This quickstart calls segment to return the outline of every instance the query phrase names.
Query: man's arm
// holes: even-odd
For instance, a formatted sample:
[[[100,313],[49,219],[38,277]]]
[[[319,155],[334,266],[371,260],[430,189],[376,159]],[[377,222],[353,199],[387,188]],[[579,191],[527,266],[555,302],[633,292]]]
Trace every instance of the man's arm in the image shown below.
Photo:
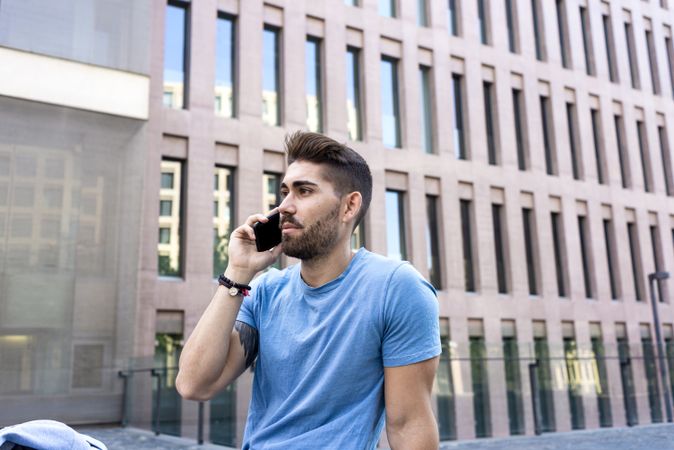
[[[437,425],[431,405],[431,393],[439,358],[435,357],[418,363],[396,367],[385,367],[384,374],[386,421],[386,428],[388,440],[392,450],[437,450],[439,446],[439,438]]]
[[[188,339],[181,353],[179,364],[179,371],[176,381],[176,388],[183,397],[193,400],[207,400],[236,379],[253,361],[257,355],[258,341],[257,330],[242,322],[235,321],[242,303],[242,296],[231,297],[225,287],[219,285],[213,298]],[[282,245],[277,246],[273,251],[257,252],[252,226],[259,221],[267,222],[267,218],[262,215],[253,215],[232,233],[229,246],[229,263],[224,276],[240,284],[248,284],[256,273],[270,265],[282,251]]]

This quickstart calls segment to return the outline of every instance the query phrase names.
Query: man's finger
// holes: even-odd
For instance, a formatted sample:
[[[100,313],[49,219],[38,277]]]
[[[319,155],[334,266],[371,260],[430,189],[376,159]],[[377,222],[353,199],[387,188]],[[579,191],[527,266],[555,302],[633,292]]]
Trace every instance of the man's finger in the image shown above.
[[[260,214],[254,214],[250,216],[249,216],[244,224],[252,227],[256,222],[261,222],[265,223],[269,220],[266,215]]]

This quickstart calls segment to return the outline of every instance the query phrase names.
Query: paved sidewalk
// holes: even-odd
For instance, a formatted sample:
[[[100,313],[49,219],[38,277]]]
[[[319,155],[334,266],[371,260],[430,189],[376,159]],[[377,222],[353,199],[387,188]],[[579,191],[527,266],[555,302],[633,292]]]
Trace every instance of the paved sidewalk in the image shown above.
[[[674,450],[674,424],[662,424],[660,425],[647,425],[630,428],[612,428],[547,434],[536,436],[483,439],[467,441],[446,442],[441,445],[442,450],[587,450]],[[78,431],[99,439],[111,450],[124,450],[128,449],[141,450],[225,450],[231,448],[211,444],[197,445],[195,440],[161,435],[156,437],[152,432],[132,428],[94,427],[77,427]]]

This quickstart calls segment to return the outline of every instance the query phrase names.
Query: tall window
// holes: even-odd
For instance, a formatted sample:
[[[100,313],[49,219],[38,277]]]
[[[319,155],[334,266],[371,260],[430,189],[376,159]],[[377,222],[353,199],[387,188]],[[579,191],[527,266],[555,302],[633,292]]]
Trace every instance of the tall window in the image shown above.
[[[236,116],[236,101],[235,76],[235,22],[234,18],[223,13],[218,13],[217,20],[216,40],[215,83],[214,97],[215,113],[224,117],[232,118]]]
[[[472,201],[461,199],[460,204],[462,235],[464,271],[464,284],[466,292],[476,292],[476,267],[474,255],[473,228],[473,222]]]
[[[345,5],[350,6],[359,6],[358,0],[343,0],[345,1]]]
[[[630,252],[632,273],[633,278],[635,295],[637,301],[644,301],[642,277],[643,272],[641,264],[640,249],[637,233],[636,223],[632,222],[627,222],[628,236]]]
[[[387,243],[387,257],[403,261],[407,259],[406,250],[405,220],[404,199],[404,193],[399,191],[391,190],[386,190],[386,211]]]
[[[580,17],[583,41],[584,56],[585,60],[586,72],[589,75],[596,75],[596,71],[594,59],[594,49],[592,39],[591,27],[587,9],[588,8],[580,5]]]
[[[347,74],[346,78],[347,82],[347,127],[349,134],[349,139],[353,141],[362,140],[361,99],[360,70],[360,50],[353,47],[347,47],[346,57],[347,63]]]
[[[670,78],[671,90],[674,97],[674,46],[672,42],[671,29],[670,30],[670,36],[665,36],[665,48],[668,64]]]
[[[379,13],[381,16],[393,18],[397,16],[396,5],[396,0],[379,0]]]
[[[170,108],[181,109],[187,106],[188,43],[189,17],[189,2],[177,0],[172,0],[167,3],[165,21],[164,44],[164,70],[163,105]]]
[[[502,294],[508,293],[507,260],[507,253],[505,241],[506,228],[503,210],[503,205],[499,204],[492,204],[492,220],[494,236],[495,255],[497,278],[497,284],[498,292]]]
[[[484,336],[481,334],[473,334],[469,336],[470,358],[473,396],[473,405],[475,420],[475,434],[477,438],[487,437],[491,436],[490,402],[488,380],[488,370],[486,356],[486,348]]]
[[[281,175],[279,174],[265,172],[262,179],[263,189],[262,210],[264,214],[268,213],[279,205],[281,202],[280,186],[281,182]]]
[[[653,260],[655,271],[660,271],[664,269],[663,255],[662,255],[660,242],[658,229],[657,225],[650,225],[649,229],[651,245]],[[662,288],[662,283],[657,282],[658,296],[658,302],[665,302],[665,292]]]
[[[645,36],[649,59],[649,65],[652,85],[653,93],[657,95],[661,94],[661,89],[659,76],[658,71],[657,57],[652,33],[650,30],[645,30]]]
[[[233,230],[234,219],[233,196],[233,173],[232,169],[221,167],[215,167],[214,174],[214,213],[213,222],[214,236],[213,259],[213,276],[217,277],[224,272],[227,267],[228,261],[228,248],[230,235]]]
[[[417,25],[422,27],[426,27],[429,25],[428,20],[428,0],[417,0]]]
[[[606,356],[600,323],[590,323],[592,358],[591,362],[596,370],[592,370],[595,378],[594,383],[598,407],[599,421],[600,427],[612,427],[612,421],[611,402],[608,381],[606,362]]]
[[[439,359],[439,364],[436,372],[437,392],[436,396],[437,400],[437,417],[440,440],[451,440],[456,439],[456,416],[454,398],[454,391],[451,361],[452,356],[452,352],[449,329],[449,318],[440,318],[440,337],[442,352]]]
[[[515,134],[517,151],[518,169],[523,171],[528,169],[528,164],[527,149],[525,141],[524,132],[526,125],[526,120],[523,103],[522,92],[520,89],[513,88],[512,93],[514,120]]]
[[[363,220],[354,230],[351,236],[351,246],[352,250],[357,250],[366,245],[365,240],[365,225]]]
[[[484,3],[488,0],[477,0],[478,18],[478,28],[480,32],[480,39],[482,44],[487,45],[491,44],[490,32],[487,7]]]
[[[538,391],[537,395],[540,403],[541,419],[541,427],[543,432],[553,432],[556,430],[554,402],[553,394],[554,384],[552,374],[546,328],[544,322],[534,322],[534,352],[536,360],[536,375],[538,382]]]
[[[497,138],[496,134],[497,124],[495,114],[495,100],[493,83],[488,81],[483,81],[484,110],[485,114],[485,122],[487,143],[488,157],[489,164],[493,165],[497,165],[500,163],[500,159],[497,148]]]
[[[545,61],[547,58],[545,44],[544,45],[545,39],[540,0],[531,0],[534,41],[535,44],[536,56],[539,61]]]
[[[566,104],[566,111],[567,121],[570,152],[572,167],[572,171],[574,179],[579,180],[583,178],[582,163],[580,152],[580,143],[577,131],[577,118],[575,104],[568,102]]]
[[[567,371],[567,389],[571,418],[571,427],[575,430],[585,428],[585,421],[582,394],[582,376],[580,368],[580,363],[575,335],[567,335],[563,339],[565,358],[565,363]],[[573,327],[573,323],[563,323],[563,328]]]
[[[674,196],[674,179],[672,173],[672,160],[668,142],[667,132],[664,124],[658,126],[658,132],[659,144],[663,169],[663,173],[667,195]]]
[[[400,118],[398,80],[398,61],[393,58],[383,56],[381,60],[381,87],[382,109],[382,139],[385,146],[391,148],[401,148],[401,142]]]
[[[611,219],[603,219],[603,226],[604,236],[607,258],[607,264],[611,294],[611,297],[614,301],[618,299],[620,295],[619,291],[617,258],[616,251],[616,244],[613,226]]]
[[[515,53],[519,53],[519,43],[518,39],[517,26],[518,22],[517,17],[516,0],[504,0],[505,2],[506,23],[508,35],[508,40],[509,48],[510,52]]]
[[[322,86],[321,39],[309,36],[306,41],[305,66],[306,109],[307,113],[307,127],[309,131],[321,133],[323,128],[322,108]]]
[[[427,255],[427,262],[429,273],[430,283],[437,289],[442,289],[441,267],[440,260],[440,247],[439,232],[438,197],[434,195],[426,195],[427,222],[426,227]]]
[[[640,84],[638,64],[635,45],[634,36],[632,25],[630,22],[625,22],[624,27],[626,42],[629,64],[631,79],[631,84],[632,88],[636,89],[640,89]]]
[[[568,32],[566,10],[565,0],[556,0],[556,12],[560,46],[560,50],[563,68],[571,68],[571,63],[570,46],[568,40]]]
[[[523,226],[527,272],[529,292],[530,295],[539,295],[538,284],[538,278],[537,259],[535,243],[536,239],[535,222],[533,215],[533,210],[530,208],[522,208]]]
[[[523,410],[520,362],[516,332],[514,321],[502,321],[502,335],[503,355],[508,413],[509,430],[511,435],[520,435],[525,433]]]
[[[567,282],[566,263],[565,240],[565,236],[560,212],[552,212],[551,215],[552,237],[556,271],[557,289],[559,297],[567,297]]]
[[[647,138],[645,127],[643,121],[638,120],[636,124],[639,146],[642,170],[644,181],[644,187],[646,192],[653,192],[653,187],[652,176]]]
[[[280,73],[280,29],[265,24],[263,35],[263,90],[262,94],[263,108],[262,120],[264,124],[272,126],[277,126],[281,124],[281,91],[280,86],[281,82]]]
[[[432,111],[431,74],[431,68],[423,65],[419,67],[421,98],[421,146],[425,153],[433,153],[433,134],[432,130],[433,126]]]
[[[620,324],[616,324],[617,346],[620,368],[621,379],[623,399],[623,404],[626,417],[626,422],[628,426],[632,426],[638,424],[638,417],[634,381],[631,361],[629,344],[624,323]]]
[[[631,181],[631,174],[629,164],[629,159],[627,153],[627,149],[624,142],[624,126],[622,116],[618,115],[614,115],[614,123],[616,135],[617,148],[621,172],[622,188],[630,188],[632,184]]]
[[[612,27],[611,24],[611,19],[609,14],[602,14],[602,22],[604,34],[604,39],[606,48],[606,52],[609,75],[610,81],[617,83],[619,82],[619,78],[616,63],[615,46]]]
[[[540,96],[540,101],[541,119],[546,169],[546,173],[549,175],[558,175],[557,166],[556,150],[554,146],[555,141],[550,101],[549,97],[545,96]]]
[[[603,135],[599,110],[594,108],[590,110],[591,116],[593,140],[598,181],[602,185],[607,183],[605,164],[605,159]]]
[[[466,140],[464,124],[465,123],[463,105],[463,76],[459,74],[452,74],[452,103],[453,109],[452,114],[453,122],[454,148],[456,159],[468,159],[466,144]]]
[[[588,220],[586,216],[578,216],[578,225],[580,245],[584,282],[585,294],[586,298],[594,298],[594,282],[592,265],[592,255]]]
[[[459,28],[458,3],[462,0],[448,0],[448,27],[450,35],[455,36],[459,36],[460,32]]]
[[[161,183],[159,195],[160,199],[160,215],[158,219],[160,235],[164,242],[159,242],[157,247],[158,261],[158,275],[163,276],[180,277],[183,271],[181,248],[183,239],[182,224],[183,210],[182,197],[183,171],[184,167],[182,162],[173,160],[162,159],[161,164]]]
[[[649,324],[641,324],[641,339],[643,356],[644,374],[647,384],[648,399],[651,422],[658,423],[663,421],[660,397],[660,393],[656,363],[654,344],[651,335]]]

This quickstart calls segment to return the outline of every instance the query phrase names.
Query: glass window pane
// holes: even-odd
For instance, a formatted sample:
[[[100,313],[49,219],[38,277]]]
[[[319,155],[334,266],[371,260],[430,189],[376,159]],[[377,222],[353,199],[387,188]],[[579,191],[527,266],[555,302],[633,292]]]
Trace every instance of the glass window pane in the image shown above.
[[[537,278],[538,272],[536,264],[535,245],[535,241],[536,237],[535,232],[535,228],[532,209],[527,208],[522,208],[525,251],[527,267],[529,291],[529,295],[538,295],[538,282]]]
[[[397,13],[396,12],[396,6],[395,4],[396,0],[379,0],[379,15],[386,17],[396,17]]]
[[[214,203],[219,206],[214,212],[213,223],[214,235],[213,258],[213,276],[216,277],[223,273],[227,267],[229,238],[234,226],[233,189],[234,185],[233,180],[233,172],[230,168],[216,167],[215,172],[217,183],[213,192],[214,198]]]
[[[181,217],[182,213],[181,209],[182,181],[183,164],[178,161],[162,160],[161,165],[162,173],[171,174],[174,181],[172,189],[163,188],[160,192],[160,208],[159,227],[169,229],[168,243],[158,243],[158,274],[161,276],[181,276],[182,272],[181,238],[182,236]]]
[[[457,159],[467,159],[464,124],[463,95],[463,77],[459,74],[452,74],[452,111],[453,127],[454,149],[455,155]]]
[[[419,71],[420,76],[421,98],[421,145],[423,150],[427,153],[433,153],[433,136],[432,129],[433,125],[432,120],[432,107],[431,84],[431,69],[428,67],[420,66]]]
[[[469,340],[471,373],[473,396],[473,402],[475,421],[475,434],[477,438],[487,437],[491,436],[490,398],[489,394],[488,375],[486,348],[485,342],[483,337],[471,336]]]
[[[399,103],[397,65],[397,60],[391,58],[383,57],[381,61],[381,87],[382,109],[382,138],[383,142],[386,147],[395,148],[401,147],[400,128]]]
[[[235,31],[234,20],[228,16],[220,15],[217,20],[216,41],[216,59],[215,64],[216,68],[215,81],[215,112],[219,115],[230,118],[235,116],[235,86],[234,82],[235,40]]]
[[[164,106],[179,109],[186,107],[184,98],[186,92],[185,81],[186,67],[186,50],[187,10],[187,6],[182,4],[168,4],[166,10],[166,17],[164,39]]]
[[[463,257],[464,275],[464,283],[466,292],[476,292],[476,278],[475,269],[476,267],[474,253],[475,246],[472,238],[473,232],[473,220],[472,201],[462,199],[460,202],[460,207],[462,234]]]
[[[280,56],[279,52],[280,48],[280,31],[272,27],[265,26],[263,34],[263,93],[262,91],[263,108],[262,119],[264,124],[272,126],[280,125],[280,106],[281,102],[280,87]]]
[[[386,206],[387,246],[387,256],[394,259],[402,260],[406,260],[406,248],[404,224],[404,215],[403,194],[402,192],[386,190]]]
[[[309,131],[316,132],[322,132],[322,105],[321,82],[321,52],[320,54],[321,40],[314,38],[308,38],[305,47],[305,78],[307,121],[307,127]]]
[[[417,0],[417,25],[424,27],[428,26],[427,0]]]
[[[494,237],[495,255],[497,275],[497,285],[499,293],[504,294],[508,293],[507,268],[505,237],[505,233],[506,229],[504,221],[503,205],[497,204],[492,204],[492,218]]]
[[[353,141],[362,140],[361,127],[361,112],[360,89],[360,63],[359,61],[360,53],[359,49],[349,47],[346,54],[347,62],[347,127],[349,134],[349,139]]]
[[[427,218],[426,227],[427,257],[427,262],[429,273],[429,278],[432,285],[437,289],[442,289],[441,277],[440,254],[440,246],[438,230],[439,228],[438,205],[438,197],[433,195],[426,195]]]
[[[457,4],[458,0],[448,0],[448,24],[449,34],[453,36],[459,36],[459,30]]]
[[[495,102],[493,83],[484,80],[483,88],[485,120],[488,154],[488,158],[489,164],[494,165],[499,164],[499,159],[497,154],[496,135],[496,124],[494,112],[495,110],[494,100]]]

